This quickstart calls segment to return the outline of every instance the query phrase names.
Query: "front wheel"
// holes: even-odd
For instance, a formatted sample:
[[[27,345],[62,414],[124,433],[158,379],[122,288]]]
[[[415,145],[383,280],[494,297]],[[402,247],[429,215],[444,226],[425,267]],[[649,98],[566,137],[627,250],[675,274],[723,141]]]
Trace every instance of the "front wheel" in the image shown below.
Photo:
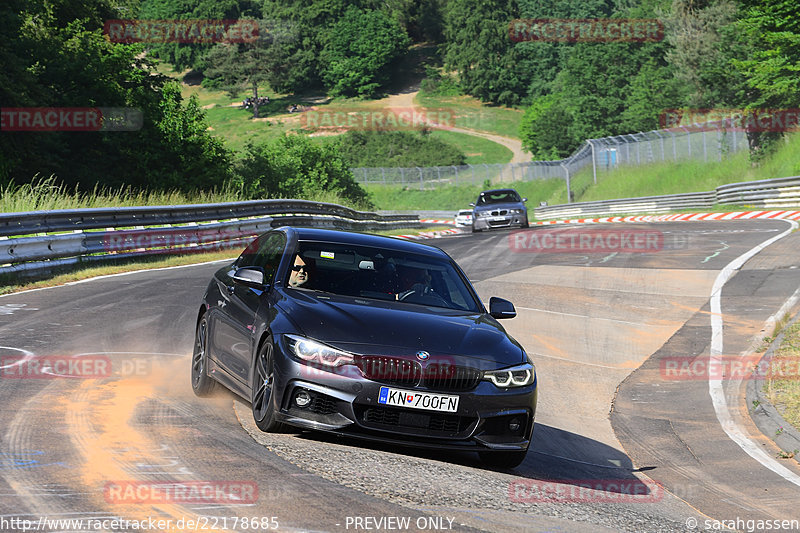
[[[485,451],[479,452],[480,459],[488,466],[498,468],[514,468],[520,465],[524,460],[527,454],[527,450],[522,451],[507,451],[493,452]]]
[[[521,224],[521,227],[522,229],[529,228],[529,221],[527,217],[527,215],[524,220]]]
[[[207,371],[208,321],[205,315],[203,316],[198,323],[196,331],[194,347],[192,358],[191,375],[192,388],[195,394],[200,397],[204,397],[210,395],[216,387],[216,381],[209,377]]]
[[[262,345],[254,362],[251,387],[251,400],[253,417],[257,427],[265,432],[278,432],[284,429],[284,425],[275,420],[273,392],[274,388],[274,349],[271,339],[266,339]]]

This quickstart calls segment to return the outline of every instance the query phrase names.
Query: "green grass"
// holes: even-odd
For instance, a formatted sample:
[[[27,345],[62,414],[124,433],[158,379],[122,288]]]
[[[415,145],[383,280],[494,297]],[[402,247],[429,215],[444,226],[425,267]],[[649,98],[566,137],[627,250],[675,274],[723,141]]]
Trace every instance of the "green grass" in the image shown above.
[[[796,428],[800,430],[800,378],[790,369],[797,369],[797,361],[800,356],[800,323],[795,323],[785,331],[785,336],[780,346],[776,351],[773,365],[777,374],[782,367],[787,379],[778,379],[768,378],[764,388],[768,398],[787,422]]]
[[[512,151],[504,146],[484,138],[469,135],[462,133],[443,130],[433,130],[430,134],[433,138],[438,138],[448,143],[458,147],[467,155],[467,164],[486,164],[509,163],[513,156]]]
[[[455,123],[456,127],[491,133],[515,139],[519,139],[519,125],[524,111],[496,106],[487,106],[472,96],[426,96],[419,93],[414,101],[418,106],[429,109],[442,109],[454,112],[456,117]]]
[[[0,189],[0,213],[64,209],[79,209],[103,207],[121,207],[198,204],[241,201],[246,200],[238,191],[227,190],[219,191],[202,191],[191,193],[185,193],[178,191],[163,191],[150,192],[133,190],[129,187],[117,189],[96,189],[88,192],[57,185],[54,179],[48,178],[19,186],[9,185],[4,189]],[[332,193],[324,191],[305,199],[313,201],[339,204],[356,209],[361,207]]]
[[[572,187],[576,201],[590,201],[681,193],[710,191],[721,185],[739,182],[800,175],[800,135],[788,136],[777,152],[757,166],[751,165],[747,151],[742,151],[721,161],[689,161],[657,163],[639,166],[624,167],[608,172],[597,171],[598,185],[592,185],[592,166],[585,167],[572,178]]]
[[[461,209],[468,208],[470,203],[475,201],[481,191],[485,189],[482,184],[440,187],[434,190],[422,190],[397,186],[370,185],[366,187],[372,201],[378,210],[450,210],[455,211]],[[524,197],[528,197],[528,207],[538,206],[540,201],[547,200],[558,196],[558,191],[564,189],[563,181],[556,179],[554,180],[540,180],[528,182],[498,183],[491,185],[495,187],[513,187]]]

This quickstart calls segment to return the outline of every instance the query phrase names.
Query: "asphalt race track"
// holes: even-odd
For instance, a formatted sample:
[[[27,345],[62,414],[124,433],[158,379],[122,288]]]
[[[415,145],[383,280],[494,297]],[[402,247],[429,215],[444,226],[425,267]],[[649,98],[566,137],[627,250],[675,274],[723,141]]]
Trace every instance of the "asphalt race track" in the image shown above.
[[[494,531],[503,532],[702,531],[740,520],[735,529],[747,531],[747,520],[800,520],[800,467],[795,459],[776,459],[778,449],[751,424],[744,400],[744,382],[731,379],[711,382],[708,375],[673,376],[669,362],[691,356],[739,356],[766,334],[761,328],[800,287],[800,236],[784,221],[756,220],[534,228],[521,235],[502,230],[435,240],[464,268],[485,302],[492,296],[507,298],[517,306],[518,317],[503,323],[537,364],[539,401],[533,447],[522,465],[511,472],[486,469],[474,455],[403,449],[317,434],[264,434],[254,427],[249,406],[222,391],[210,399],[194,398],[188,378],[196,312],[209,278],[219,263],[104,277],[64,286],[0,297],[0,531]],[[531,238],[558,232],[658,235],[657,246],[633,252],[580,247],[533,247]],[[217,487],[218,492],[193,499],[170,498],[152,487],[178,481],[185,487]],[[52,377],[52,370],[71,361],[81,377]],[[37,356],[51,356],[35,372],[25,366]],[[725,267],[749,252],[756,254],[734,271]],[[757,253],[756,246],[787,233]]]

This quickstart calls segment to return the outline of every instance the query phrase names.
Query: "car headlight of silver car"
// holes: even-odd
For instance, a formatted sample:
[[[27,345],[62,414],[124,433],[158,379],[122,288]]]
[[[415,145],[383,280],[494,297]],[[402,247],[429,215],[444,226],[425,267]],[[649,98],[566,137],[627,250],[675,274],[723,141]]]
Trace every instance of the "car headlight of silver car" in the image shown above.
[[[483,371],[483,380],[489,381],[499,388],[511,388],[527,386],[531,384],[535,381],[535,368],[533,364],[529,362],[528,363],[505,369],[489,371]]]
[[[488,211],[479,211],[475,213],[476,218],[484,218],[490,216],[490,212]]]
[[[285,335],[289,347],[295,356],[305,362],[318,364],[330,367],[337,367],[349,364],[354,364],[354,358],[352,354],[345,352],[306,338],[294,335]]]

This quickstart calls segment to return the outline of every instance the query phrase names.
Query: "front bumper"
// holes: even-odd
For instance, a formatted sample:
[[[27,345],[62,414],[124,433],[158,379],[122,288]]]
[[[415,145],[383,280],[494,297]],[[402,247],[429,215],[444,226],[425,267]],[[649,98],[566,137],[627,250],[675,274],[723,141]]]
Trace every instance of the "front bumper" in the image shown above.
[[[473,228],[477,230],[483,230],[495,228],[502,228],[514,226],[518,226],[522,227],[526,222],[527,218],[523,212],[519,214],[513,214],[493,216],[483,217],[475,217],[474,219]]]
[[[354,367],[344,375],[313,368],[286,357],[281,370],[276,365],[275,384],[276,420],[301,428],[324,431],[348,436],[417,447],[479,451],[488,450],[527,450],[531,442],[537,399],[537,383],[522,388],[503,390],[484,380],[470,391],[433,391],[423,388],[381,383],[358,376],[359,370]],[[386,386],[406,390],[432,392],[459,396],[458,412],[448,413],[383,405],[378,403],[380,388]],[[306,407],[299,407],[295,402],[296,393],[303,391],[313,399]],[[510,426],[519,428],[512,432]]]

